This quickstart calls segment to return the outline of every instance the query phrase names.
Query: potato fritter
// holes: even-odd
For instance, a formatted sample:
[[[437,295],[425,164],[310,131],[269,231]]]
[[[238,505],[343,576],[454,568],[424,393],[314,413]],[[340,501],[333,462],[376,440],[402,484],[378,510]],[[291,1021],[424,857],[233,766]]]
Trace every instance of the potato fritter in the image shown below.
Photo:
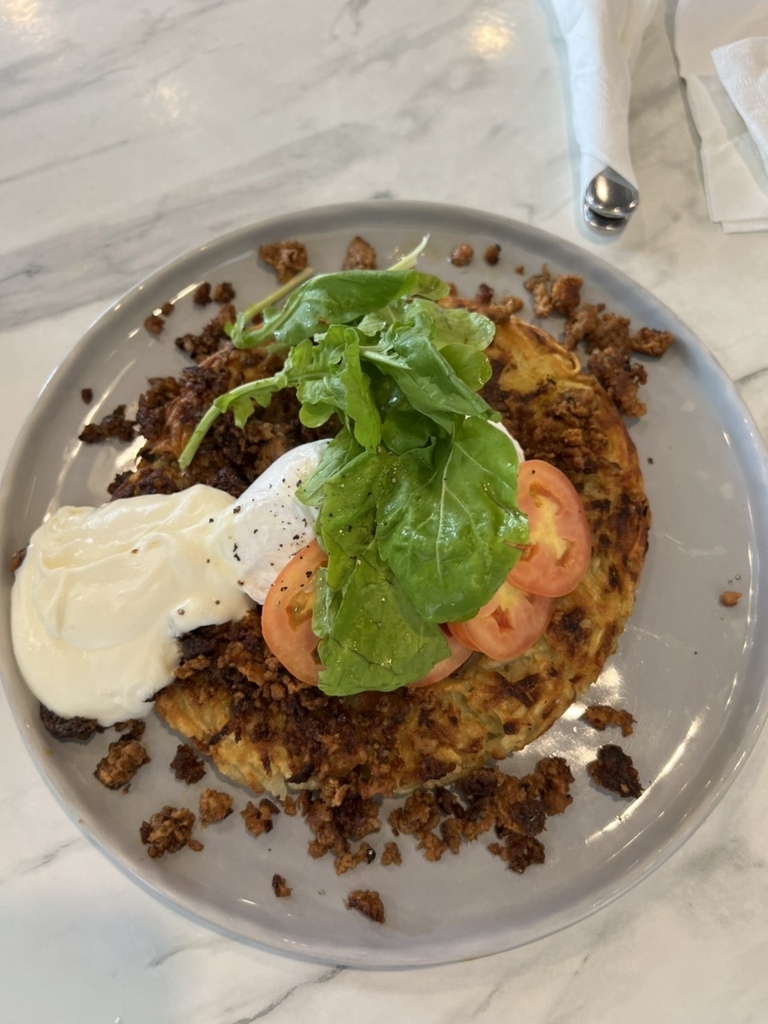
[[[568,476],[582,497],[593,538],[592,560],[586,577],[570,595],[557,599],[548,631],[532,648],[510,662],[498,662],[476,653],[451,677],[430,687],[337,698],[302,685],[281,668],[262,641],[258,609],[236,623],[200,629],[182,639],[183,657],[174,682],[156,696],[156,712],[173,728],[210,756],[222,773],[257,792],[268,791],[279,796],[294,788],[316,788],[336,806],[353,794],[364,800],[446,783],[524,747],[549,728],[598,676],[631,611],[646,550],[650,516],[636,451],[616,406],[594,377],[582,372],[576,357],[541,330],[508,315],[500,321],[489,353],[494,373],[483,394],[530,457],[552,462]],[[242,489],[284,448],[305,440],[289,401],[279,401],[238,431],[227,416],[221,417],[186,475],[175,464],[194,423],[215,394],[265,372],[264,357],[224,348],[176,383],[156,382],[138,413],[149,441],[137,471],[119,482],[114,493],[124,496],[158,484],[173,490],[198,481]]]

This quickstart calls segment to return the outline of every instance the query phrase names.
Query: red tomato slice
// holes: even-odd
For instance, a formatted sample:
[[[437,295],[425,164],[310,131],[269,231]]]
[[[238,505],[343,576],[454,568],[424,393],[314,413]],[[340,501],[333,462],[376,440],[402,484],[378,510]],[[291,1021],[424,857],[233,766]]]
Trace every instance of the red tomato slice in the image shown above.
[[[534,594],[520,589],[505,581],[491,600],[470,620],[448,624],[451,634],[464,645],[499,661],[510,660],[523,652],[533,645],[545,631],[550,620],[554,604],[553,599]]]
[[[264,640],[274,655],[289,672],[305,684],[317,685],[320,667],[316,652],[318,639],[312,630],[312,614],[315,601],[315,575],[318,568],[326,563],[328,557],[315,540],[299,551],[283,569],[268,590],[262,610],[261,623]]]
[[[532,593],[547,597],[559,597],[570,593],[585,576],[591,559],[591,536],[583,505],[577,492],[566,476],[551,464],[538,460],[529,460],[520,465],[518,477],[518,506],[529,518],[530,538],[520,559],[508,575],[508,581],[515,586]]]
[[[458,641],[446,627],[441,626],[447,642],[450,652],[448,656],[436,664],[425,677],[407,685],[413,688],[418,688],[431,685],[447,677],[467,660],[473,652]]]

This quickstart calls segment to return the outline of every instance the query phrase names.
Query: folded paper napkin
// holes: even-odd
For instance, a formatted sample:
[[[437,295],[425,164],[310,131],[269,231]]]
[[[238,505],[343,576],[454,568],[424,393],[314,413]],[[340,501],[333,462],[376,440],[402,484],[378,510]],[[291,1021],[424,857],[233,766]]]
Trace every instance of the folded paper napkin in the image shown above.
[[[642,37],[652,17],[658,0],[550,0],[566,44],[571,95],[573,131],[581,152],[580,179],[582,196],[593,177],[607,167],[611,167],[636,187],[637,183],[630,156],[628,130],[631,76],[638,54]]]
[[[711,220],[720,223],[726,232],[768,230],[768,3],[746,0],[679,0],[675,24],[675,46],[692,116],[701,140],[701,157],[705,191]]]

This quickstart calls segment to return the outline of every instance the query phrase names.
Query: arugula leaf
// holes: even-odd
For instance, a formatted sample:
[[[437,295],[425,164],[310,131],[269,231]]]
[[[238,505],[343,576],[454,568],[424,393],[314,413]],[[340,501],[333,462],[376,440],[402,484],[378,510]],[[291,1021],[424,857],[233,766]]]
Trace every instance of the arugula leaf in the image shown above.
[[[390,691],[426,675],[434,665],[448,655],[447,643],[439,627],[428,623],[418,615],[389,568],[379,555],[375,540],[371,539],[355,561],[354,567],[343,590],[334,592],[326,587],[322,574],[318,579],[318,595],[313,616],[313,629],[319,637],[318,653],[324,668],[319,675],[319,686],[326,694],[341,696],[367,691]]]
[[[274,350],[285,350],[314,335],[322,324],[347,324],[385,307],[390,303],[405,296],[420,295],[435,299],[444,297],[448,292],[447,285],[432,275],[422,274],[413,269],[388,271],[353,270],[315,276],[294,291],[280,311],[271,307],[264,310],[263,326],[241,333],[236,346],[249,348],[267,341],[272,341]]]
[[[516,482],[517,454],[506,436],[481,418],[470,418],[455,422],[453,436],[438,436],[429,447],[404,453],[393,468],[390,488],[384,493],[377,509],[377,538],[381,552],[420,614],[433,623],[467,620],[494,594],[520,555],[515,546],[527,543],[528,536],[527,518],[516,507]]]

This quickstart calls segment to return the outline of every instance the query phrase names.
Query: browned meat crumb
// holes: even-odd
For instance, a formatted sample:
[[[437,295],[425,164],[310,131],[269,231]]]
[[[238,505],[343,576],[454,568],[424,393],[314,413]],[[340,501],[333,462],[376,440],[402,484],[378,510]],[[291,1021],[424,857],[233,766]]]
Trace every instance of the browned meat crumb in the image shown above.
[[[272,878],[272,888],[276,897],[281,898],[285,898],[291,896],[292,892],[292,887],[289,887],[286,883],[286,879],[279,874],[275,873]]]
[[[145,319],[144,324],[145,329],[151,334],[156,336],[161,333],[165,325],[165,319],[161,316],[156,314],[152,314]]]
[[[577,275],[564,274],[553,279],[551,287],[551,298],[554,311],[564,316],[568,317],[574,314],[580,303],[580,293],[583,283],[583,279]]]
[[[349,894],[345,904],[348,909],[356,909],[376,923],[385,924],[385,914],[383,902],[378,892],[370,890],[353,890]]]
[[[335,859],[334,866],[337,875],[341,875],[361,864],[371,864],[376,858],[376,852],[368,843],[362,842],[355,852],[348,850],[338,855]]]
[[[486,263],[492,266],[497,265],[500,259],[501,247],[499,244],[495,243],[487,247],[484,254],[484,259]]]
[[[197,783],[206,773],[205,762],[197,756],[192,746],[188,744],[179,744],[175,755],[170,764],[170,768],[174,771],[176,779],[186,782],[188,785]]]
[[[204,789],[200,796],[199,805],[199,812],[201,823],[204,827],[222,821],[233,812],[233,800],[229,794],[211,789]]]
[[[513,269],[515,269],[515,273],[521,276],[525,275],[525,268],[523,264],[519,264]]]
[[[202,306],[206,306],[212,301],[211,294],[211,286],[209,282],[203,281],[194,290],[192,298],[195,305]]]
[[[467,243],[462,243],[455,247],[450,256],[449,259],[452,264],[459,267],[467,266],[473,260],[474,254],[473,247]]]
[[[27,547],[26,546],[14,552],[11,558],[9,567],[12,574],[15,574],[22,564],[26,556]]]
[[[478,287],[476,292],[475,301],[483,305],[489,305],[493,302],[494,294],[494,289],[482,282]]]
[[[463,842],[470,842],[494,828],[499,837],[516,836],[531,837],[544,830],[547,816],[564,812],[572,801],[569,790],[574,777],[563,758],[541,758],[533,772],[520,778],[508,775],[497,768],[481,768],[457,781],[454,786],[456,793],[445,787],[413,793],[401,807],[391,811],[389,822],[395,835],[402,833],[414,835],[418,841],[417,847],[429,861],[437,861],[447,851],[457,855]],[[538,856],[535,843],[526,847],[531,857]],[[507,861],[511,854],[504,853]]]
[[[281,802],[283,812],[288,816],[294,816],[297,814],[298,810],[296,799],[290,796],[286,796]]]
[[[602,305],[584,304],[572,313],[567,320],[564,327],[563,343],[567,349],[572,350],[581,341],[597,328],[599,315],[603,309]]]
[[[391,812],[388,820],[395,836],[401,833],[410,834],[419,834],[428,832],[437,827],[441,817],[434,792],[427,790],[415,792],[409,796],[403,806],[395,809]]]
[[[143,821],[139,831],[142,843],[149,847],[148,853],[151,858],[160,858],[166,853],[175,853],[187,846],[195,852],[202,850],[204,845],[191,837],[195,821],[195,815],[186,808],[176,808],[166,805],[161,811],[152,815],[149,821]]]
[[[306,248],[301,242],[290,240],[259,246],[259,257],[267,264],[276,269],[279,283],[285,283],[308,266],[308,257]]]
[[[732,590],[724,590],[720,597],[720,603],[726,607],[732,607],[736,606],[743,595],[739,592]]]
[[[621,414],[626,417],[638,417],[645,414],[647,406],[638,398],[638,387],[647,381],[647,373],[644,367],[636,363],[631,363],[626,351],[611,347],[594,351],[590,356],[586,365],[608,394]]]
[[[94,423],[86,424],[78,438],[85,443],[99,443],[108,439],[113,439],[128,442],[132,441],[136,435],[136,425],[135,421],[128,420],[125,415],[126,405],[119,405],[98,424]]]
[[[215,286],[213,297],[214,301],[222,305],[230,304],[236,296],[235,289],[231,283],[226,281],[220,283]]]
[[[97,732],[104,732],[103,727],[94,719],[77,716],[66,718],[58,715],[51,711],[41,703],[39,707],[41,720],[47,732],[57,739],[63,741],[67,740],[88,741]]]
[[[329,852],[333,853],[339,865],[344,862],[337,860],[350,852],[350,841],[357,842],[380,829],[379,806],[375,800],[363,798],[356,794],[337,794],[334,803],[315,792],[303,791],[299,799],[300,809],[314,836],[308,847],[310,857],[319,858]]]
[[[402,865],[402,859],[400,850],[396,842],[389,841],[385,845],[381,855],[380,862],[383,866],[395,865],[398,866]]]
[[[146,721],[139,719],[128,719],[114,724],[114,730],[122,734],[121,739],[133,739],[138,740],[142,738],[146,728]]]
[[[643,327],[630,337],[629,342],[631,349],[638,353],[657,357],[661,357],[675,341],[675,337],[671,332],[647,327]]]
[[[129,737],[123,737],[109,745],[108,753],[98,764],[94,774],[97,779],[106,787],[112,789],[120,789],[129,783],[140,767],[151,760],[144,746],[136,740]]]
[[[161,307],[161,314],[166,317],[171,315],[175,308],[173,303],[167,300]]]
[[[244,811],[241,812],[247,830],[253,835],[257,837],[272,830],[274,826],[273,816],[280,813],[279,807],[270,800],[265,798],[259,801],[258,807],[250,800]]]
[[[93,389],[88,387],[81,389],[80,393],[82,401],[86,404],[90,404],[93,399]]]
[[[376,269],[377,261],[377,255],[375,250],[369,243],[359,236],[355,236],[350,242],[342,265],[342,270],[357,269]]]
[[[227,323],[235,321],[237,315],[235,307],[231,305],[225,305],[211,321],[206,324],[199,335],[189,334],[176,338],[175,343],[176,347],[188,354],[198,363],[220,349],[222,342],[228,341],[228,336],[225,329]]]
[[[541,864],[545,862],[545,850],[543,845],[537,838],[530,836],[523,836],[512,833],[507,836],[504,845],[497,842],[489,844],[488,849],[492,854],[501,858],[512,871],[521,874],[532,864]]]
[[[618,745],[607,745],[599,748],[596,760],[591,762],[587,766],[587,770],[594,782],[599,786],[626,798],[638,798],[643,791],[638,773],[634,766],[631,758]]]
[[[592,353],[598,350],[608,349],[618,351],[627,356],[630,350],[630,320],[602,308],[599,313],[596,323],[585,339],[588,352]]]
[[[585,711],[582,717],[587,723],[597,730],[602,731],[608,726],[616,726],[620,728],[624,737],[632,735],[635,718],[626,709],[616,709],[607,705],[590,705]]]

